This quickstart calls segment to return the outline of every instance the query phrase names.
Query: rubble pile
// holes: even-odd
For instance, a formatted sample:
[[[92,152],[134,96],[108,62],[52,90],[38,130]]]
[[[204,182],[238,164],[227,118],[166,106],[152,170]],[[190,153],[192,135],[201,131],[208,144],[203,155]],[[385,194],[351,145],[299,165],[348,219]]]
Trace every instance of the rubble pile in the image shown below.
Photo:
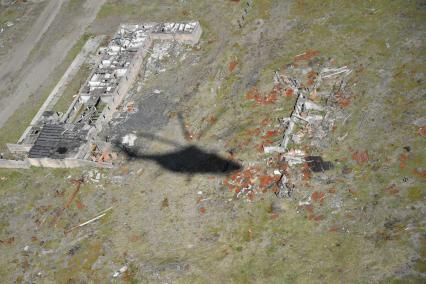
[[[347,66],[335,68],[328,62],[311,66],[299,63],[303,61],[307,61],[319,55],[316,51],[309,51],[295,57],[295,63],[286,67],[282,72],[274,71],[274,87],[268,95],[262,95],[255,87],[247,93],[246,98],[254,101],[260,105],[276,104],[280,97],[295,97],[293,109],[289,116],[281,119],[278,125],[272,125],[270,119],[264,119],[261,123],[262,127],[247,131],[248,136],[261,136],[262,144],[257,147],[268,157],[263,156],[263,162],[254,167],[250,167],[224,180],[223,184],[235,193],[236,198],[246,198],[251,201],[256,195],[269,191],[280,197],[290,197],[295,189],[295,185],[311,178],[314,172],[324,172],[333,168],[333,164],[329,161],[324,160],[320,155],[313,155],[330,146],[331,133],[335,130],[335,121],[345,118],[343,108],[349,104],[351,93],[346,87],[346,82],[351,71]],[[243,147],[253,140],[249,140],[239,145]],[[273,130],[264,129],[268,126],[275,126]]]

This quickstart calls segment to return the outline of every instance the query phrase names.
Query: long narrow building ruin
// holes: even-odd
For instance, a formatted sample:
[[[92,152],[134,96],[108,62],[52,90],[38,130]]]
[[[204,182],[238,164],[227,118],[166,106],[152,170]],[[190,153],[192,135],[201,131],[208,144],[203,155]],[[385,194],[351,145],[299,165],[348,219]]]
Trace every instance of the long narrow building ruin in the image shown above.
[[[24,161],[17,162],[17,167],[30,166],[55,167],[75,167],[89,165],[109,168],[112,164],[90,160],[92,151],[99,147],[98,134],[111,119],[123,100],[142,69],[144,58],[151,48],[155,40],[176,41],[187,44],[194,45],[199,42],[202,32],[199,22],[127,24],[121,25],[117,32],[106,47],[101,47],[98,51],[99,61],[76,97],[67,110],[63,115],[44,109],[40,109],[39,113],[16,144],[7,144],[10,152],[24,157]],[[13,161],[2,164],[13,168]]]

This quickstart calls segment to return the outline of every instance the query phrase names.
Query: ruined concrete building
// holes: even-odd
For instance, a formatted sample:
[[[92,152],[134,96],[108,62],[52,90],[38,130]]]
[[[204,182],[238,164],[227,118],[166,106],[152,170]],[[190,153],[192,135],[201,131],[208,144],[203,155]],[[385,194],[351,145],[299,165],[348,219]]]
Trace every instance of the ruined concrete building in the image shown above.
[[[107,46],[99,49],[99,61],[80,91],[65,113],[61,116],[54,112],[41,109],[39,117],[33,121],[16,144],[8,144],[9,152],[24,156],[24,162],[19,161],[19,167],[26,166],[61,167],[73,167],[91,165],[107,167],[112,165],[98,161],[93,161],[93,152],[103,143],[97,140],[97,135],[112,118],[114,113],[122,102],[139,73],[143,64],[144,58],[152,46],[153,40],[171,40],[193,45],[197,44],[202,34],[202,30],[198,22],[185,22],[183,23],[149,23],[130,25],[122,25]]]

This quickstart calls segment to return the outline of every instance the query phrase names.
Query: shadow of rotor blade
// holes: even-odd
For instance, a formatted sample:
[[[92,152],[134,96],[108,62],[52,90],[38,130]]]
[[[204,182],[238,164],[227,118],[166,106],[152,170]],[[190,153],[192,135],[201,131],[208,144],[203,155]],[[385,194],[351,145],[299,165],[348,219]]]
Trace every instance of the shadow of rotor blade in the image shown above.
[[[154,134],[142,132],[138,132],[138,136],[151,140],[153,140],[161,142],[161,143],[177,147],[184,147],[180,143],[170,140],[166,138],[161,137]]]
[[[177,116],[182,132],[183,135],[186,141],[190,140],[191,135],[187,129],[185,125],[185,122],[184,118],[182,114],[182,112],[178,112],[177,115]]]

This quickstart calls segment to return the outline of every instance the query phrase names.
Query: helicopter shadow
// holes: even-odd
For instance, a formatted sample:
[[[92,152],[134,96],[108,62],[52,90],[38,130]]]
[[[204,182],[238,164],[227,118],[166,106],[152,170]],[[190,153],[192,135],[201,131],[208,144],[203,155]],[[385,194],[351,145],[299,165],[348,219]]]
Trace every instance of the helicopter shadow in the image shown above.
[[[137,133],[138,138],[143,138],[149,141],[156,141],[173,147],[173,150],[161,153],[146,153],[135,147],[130,147],[124,144],[119,141],[115,141],[115,146],[119,148],[126,155],[128,159],[148,160],[156,163],[164,169],[174,173],[185,174],[189,177],[195,174],[225,175],[242,169],[242,165],[234,160],[224,158],[214,152],[205,150],[201,148],[193,143],[189,143],[190,135],[185,126],[185,122],[182,113],[178,113],[177,117],[183,138],[188,142],[184,145],[172,140],[158,136],[154,134],[143,132]],[[205,134],[208,129],[204,129]]]
[[[121,148],[122,152],[130,159],[149,160],[155,162],[164,169],[172,172],[189,175],[198,174],[226,175],[232,172],[240,170],[242,167],[238,162],[223,158],[217,154],[212,152],[208,152],[195,145],[190,145],[182,147],[174,151],[156,154],[147,154],[139,153],[137,149],[131,148],[125,145],[116,145]]]

